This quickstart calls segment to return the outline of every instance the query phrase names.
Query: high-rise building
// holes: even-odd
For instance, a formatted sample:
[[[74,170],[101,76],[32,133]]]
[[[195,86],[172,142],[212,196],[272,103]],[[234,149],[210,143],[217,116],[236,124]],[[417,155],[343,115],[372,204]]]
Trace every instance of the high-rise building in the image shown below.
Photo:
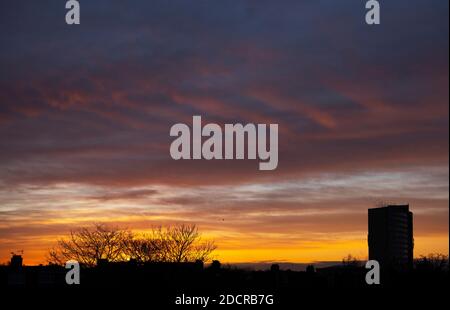
[[[377,260],[380,264],[381,268],[386,267],[399,269],[411,268],[413,265],[413,214],[409,210],[409,205],[389,205],[384,207],[369,209],[368,214],[368,232],[369,260]]]

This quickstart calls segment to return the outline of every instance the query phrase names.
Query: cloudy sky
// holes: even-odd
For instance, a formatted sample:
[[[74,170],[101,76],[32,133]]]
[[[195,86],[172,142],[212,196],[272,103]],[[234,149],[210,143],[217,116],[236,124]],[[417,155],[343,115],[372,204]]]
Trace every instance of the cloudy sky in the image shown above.
[[[8,260],[10,251],[25,250],[25,264],[44,263],[46,249],[71,229],[95,222],[106,222],[141,232],[160,224],[196,223],[206,238],[214,238],[218,247],[216,257],[225,262],[283,261],[298,262],[337,260],[350,253],[362,258],[367,256],[367,209],[385,202],[410,203],[415,216],[415,254],[448,253],[449,181],[448,1],[395,0],[382,2],[381,26],[366,26],[364,1],[269,0],[209,1],[204,0],[118,1],[81,1],[81,26],[65,25],[65,1],[39,1],[5,0],[0,2],[0,262]],[[173,161],[170,156],[170,127],[176,123],[191,123],[193,115],[201,115],[204,123],[279,123],[279,163],[276,171],[258,171],[258,161]]]

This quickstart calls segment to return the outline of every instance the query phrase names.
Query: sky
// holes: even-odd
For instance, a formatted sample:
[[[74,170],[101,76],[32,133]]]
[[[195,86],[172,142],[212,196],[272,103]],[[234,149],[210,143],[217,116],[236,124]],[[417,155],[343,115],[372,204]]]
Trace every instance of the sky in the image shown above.
[[[141,1],[81,1],[81,25],[65,25],[65,1],[1,0],[0,9],[0,262],[6,262],[14,251],[24,250],[25,264],[45,263],[45,255],[55,241],[72,230],[98,221],[144,233],[155,226],[185,223],[196,224],[204,237],[214,239],[218,247],[214,257],[224,262],[293,262],[338,261],[348,254],[367,259],[367,209],[386,203],[409,203],[414,215],[415,256],[436,252],[448,254],[449,180],[448,0],[399,0],[382,2],[381,25],[366,25],[364,1],[298,1],[239,0],[225,1],[187,0]],[[170,156],[170,127],[177,123],[191,124],[193,115],[200,115],[204,123],[279,123],[279,164],[275,171],[260,171],[256,160],[173,160]]]

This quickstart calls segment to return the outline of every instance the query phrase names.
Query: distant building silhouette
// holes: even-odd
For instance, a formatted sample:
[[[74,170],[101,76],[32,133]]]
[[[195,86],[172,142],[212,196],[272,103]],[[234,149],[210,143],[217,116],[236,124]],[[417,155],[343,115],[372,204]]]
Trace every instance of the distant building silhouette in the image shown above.
[[[369,209],[368,214],[368,231],[369,259],[377,260],[380,264],[382,269],[384,267],[399,269],[408,269],[413,267],[413,214],[409,210],[409,205],[389,205],[384,207]]]
[[[19,255],[13,254],[10,261],[10,266],[13,268],[21,268],[23,263],[23,259],[21,255]]]

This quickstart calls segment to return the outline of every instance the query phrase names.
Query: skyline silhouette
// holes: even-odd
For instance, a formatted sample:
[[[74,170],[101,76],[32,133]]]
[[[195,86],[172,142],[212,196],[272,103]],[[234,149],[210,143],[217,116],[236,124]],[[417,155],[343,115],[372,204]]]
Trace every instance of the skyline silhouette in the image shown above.
[[[22,255],[12,254],[10,264],[0,266],[0,288],[69,288],[73,285],[88,289],[97,288],[131,288],[150,289],[160,302],[168,302],[179,297],[181,291],[183,300],[190,294],[220,294],[225,288],[229,294],[251,288],[252,294],[267,294],[271,297],[276,297],[278,303],[285,303],[292,298],[295,290],[307,288],[371,288],[365,277],[368,270],[363,261],[349,255],[340,263],[327,266],[320,264],[310,264],[303,271],[281,268],[279,264],[273,264],[268,268],[245,268],[229,265],[223,265],[211,256],[216,246],[200,246],[204,243],[196,227],[183,225],[153,230],[153,235],[145,236],[133,235],[129,231],[97,224],[90,228],[71,232],[69,239],[59,241],[58,246],[50,251],[49,264],[45,266],[24,266]],[[389,287],[401,286],[410,288],[433,287],[440,288],[448,284],[449,255],[435,254],[413,259],[412,250],[413,235],[412,216],[408,205],[392,206],[368,209],[369,230],[368,241],[370,259],[379,261],[381,280],[376,286]],[[77,284],[68,284],[66,275],[69,271],[65,261],[80,262],[80,273]]]

